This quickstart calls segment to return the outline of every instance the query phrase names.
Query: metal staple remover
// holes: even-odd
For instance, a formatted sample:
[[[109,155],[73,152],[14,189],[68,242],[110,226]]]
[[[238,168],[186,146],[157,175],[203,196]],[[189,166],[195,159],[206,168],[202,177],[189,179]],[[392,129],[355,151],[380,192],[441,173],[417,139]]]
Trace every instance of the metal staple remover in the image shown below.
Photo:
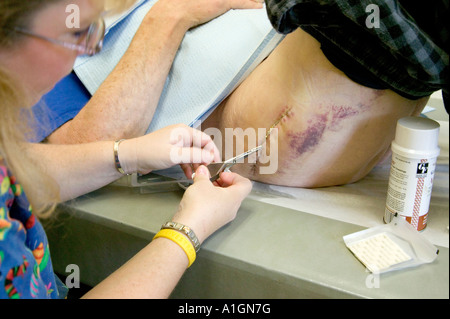
[[[208,166],[212,176],[210,179],[211,183],[212,182],[216,181],[218,179],[221,172],[226,172],[230,171],[230,168],[237,163],[239,163],[250,155],[261,150],[262,149],[262,145],[260,145],[247,151],[241,154],[231,158],[227,160],[222,163],[213,163],[209,165]]]

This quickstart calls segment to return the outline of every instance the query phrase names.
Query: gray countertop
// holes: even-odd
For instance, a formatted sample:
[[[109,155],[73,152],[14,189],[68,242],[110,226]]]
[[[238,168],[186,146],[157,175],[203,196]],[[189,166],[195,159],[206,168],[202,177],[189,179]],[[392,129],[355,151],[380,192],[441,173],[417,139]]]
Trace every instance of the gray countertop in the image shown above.
[[[343,236],[366,228],[358,225],[262,202],[248,197],[243,203],[235,220],[206,240],[198,254],[196,262],[188,269],[171,297],[176,298],[449,298],[449,256],[448,247],[440,247],[438,258],[432,263],[409,269],[375,276],[366,271],[365,267],[351,254],[344,244]],[[55,271],[64,275],[68,264],[78,264],[82,283],[94,286],[148,243],[164,222],[170,219],[176,210],[183,192],[175,191],[140,195],[137,189],[114,186],[109,186],[59,206],[57,218],[46,225]],[[448,212],[448,192],[446,206]]]

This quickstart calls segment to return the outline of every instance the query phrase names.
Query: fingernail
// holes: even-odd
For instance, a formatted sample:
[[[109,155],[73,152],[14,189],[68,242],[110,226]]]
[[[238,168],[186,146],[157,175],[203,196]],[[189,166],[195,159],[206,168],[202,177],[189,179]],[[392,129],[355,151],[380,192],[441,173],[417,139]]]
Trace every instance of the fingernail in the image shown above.
[[[208,152],[210,153],[206,153],[205,157],[204,162],[210,162],[214,160],[214,153],[212,152]]]
[[[200,166],[199,166],[196,172],[196,174],[205,175],[207,176],[209,173],[208,169],[203,165],[202,165]]]

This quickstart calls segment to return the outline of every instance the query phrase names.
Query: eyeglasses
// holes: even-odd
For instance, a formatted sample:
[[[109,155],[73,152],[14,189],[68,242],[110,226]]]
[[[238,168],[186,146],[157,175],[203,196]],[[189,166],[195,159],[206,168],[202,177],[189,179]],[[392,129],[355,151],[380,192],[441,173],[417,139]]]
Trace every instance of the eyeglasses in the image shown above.
[[[105,34],[105,24],[104,20],[101,16],[98,20],[90,24],[86,30],[79,32],[75,34],[76,38],[76,43],[69,42],[50,38],[45,36],[39,35],[27,30],[20,28],[14,28],[13,30],[20,33],[25,35],[30,36],[44,40],[55,44],[60,45],[71,50],[77,51],[79,55],[87,55],[92,56],[100,52],[102,48]]]

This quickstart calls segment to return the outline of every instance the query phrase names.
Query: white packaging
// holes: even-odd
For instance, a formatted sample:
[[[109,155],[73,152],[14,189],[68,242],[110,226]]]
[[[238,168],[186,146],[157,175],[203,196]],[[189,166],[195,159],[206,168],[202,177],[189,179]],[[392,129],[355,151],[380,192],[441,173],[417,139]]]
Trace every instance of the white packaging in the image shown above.
[[[381,273],[413,267],[432,262],[437,258],[439,251],[436,247],[418,232],[407,222],[402,218],[394,216],[391,223],[384,225],[370,228],[362,231],[347,235],[343,237],[345,243],[348,248],[361,263],[365,265],[367,269],[373,273]]]

